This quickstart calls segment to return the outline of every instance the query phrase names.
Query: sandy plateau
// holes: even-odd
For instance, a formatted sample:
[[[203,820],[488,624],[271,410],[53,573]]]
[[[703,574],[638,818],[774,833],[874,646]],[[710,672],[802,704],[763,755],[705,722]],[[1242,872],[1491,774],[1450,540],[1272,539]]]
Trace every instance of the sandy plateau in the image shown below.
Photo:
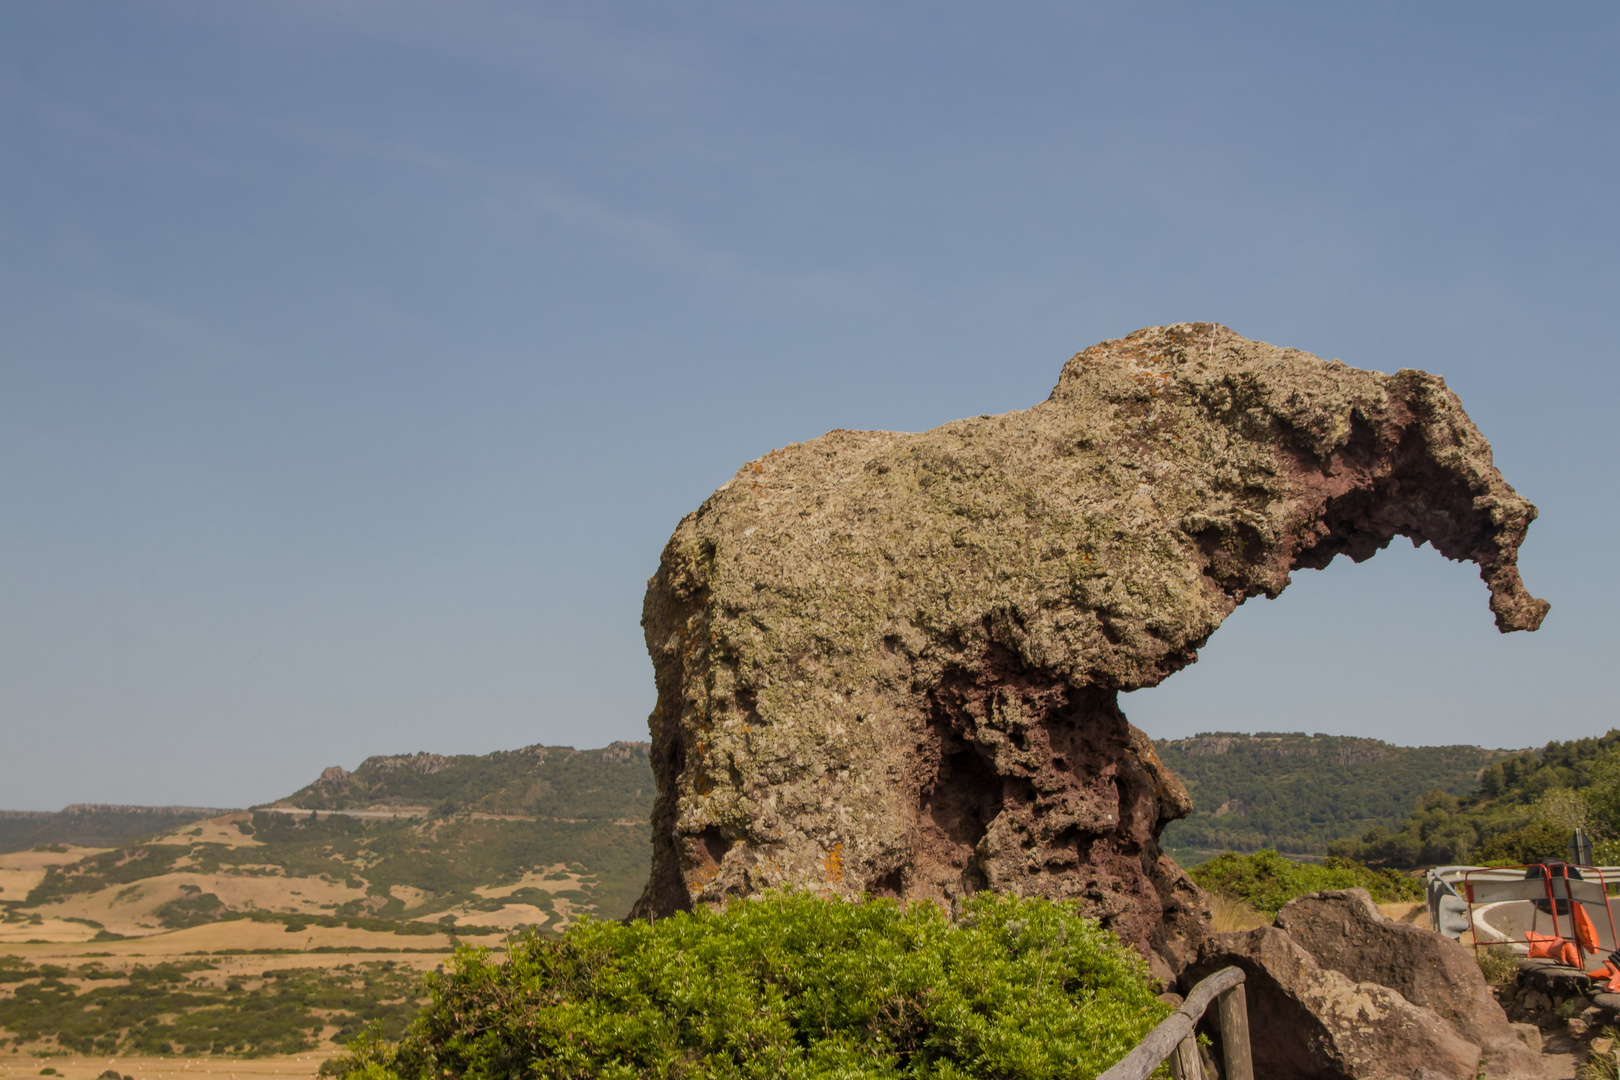
[[[196,843],[219,844],[230,848],[259,847],[265,846],[251,836],[242,834],[237,825],[251,822],[252,814],[246,811],[240,811],[218,817],[199,821],[152,838],[148,843],[159,844],[177,844]]]
[[[475,890],[479,895],[490,898],[504,898],[522,889],[531,888],[553,893],[581,888],[585,880],[580,874],[568,871],[566,867],[559,865],[540,871],[528,872],[514,884],[505,886],[480,887]]]
[[[99,923],[109,932],[129,936],[156,934],[162,930],[153,913],[161,904],[184,898],[190,889],[214,894],[230,908],[320,914],[348,900],[363,899],[366,891],[317,878],[286,878],[277,876],[217,873],[205,874],[178,872],[145,879],[131,885],[111,886],[93,893],[72,896],[67,900],[34,910],[64,918],[86,919]],[[54,938],[50,933],[40,932],[9,940],[26,940],[30,937]],[[75,940],[88,940],[96,930],[72,923],[90,931],[89,935]]]

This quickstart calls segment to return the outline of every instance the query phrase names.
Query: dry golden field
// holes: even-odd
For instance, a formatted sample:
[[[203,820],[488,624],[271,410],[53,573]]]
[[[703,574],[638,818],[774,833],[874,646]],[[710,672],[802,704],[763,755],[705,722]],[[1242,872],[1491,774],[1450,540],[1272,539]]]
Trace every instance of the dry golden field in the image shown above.
[[[304,1054],[256,1058],[204,1057],[80,1056],[56,1056],[0,1055],[0,1080],[39,1080],[41,1068],[54,1068],[60,1080],[93,1080],[109,1069],[138,1080],[302,1080],[313,1077],[328,1054],[312,1052]]]

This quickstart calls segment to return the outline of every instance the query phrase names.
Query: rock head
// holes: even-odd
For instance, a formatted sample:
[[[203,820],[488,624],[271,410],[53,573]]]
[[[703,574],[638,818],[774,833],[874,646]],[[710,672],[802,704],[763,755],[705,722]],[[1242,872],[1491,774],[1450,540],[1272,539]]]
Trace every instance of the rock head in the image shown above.
[[[1500,630],[1536,629],[1549,606],[1525,591],[1516,553],[1536,512],[1493,468],[1490,448],[1440,377],[1409,369],[1387,376],[1243,338],[1218,324],[1196,323],[1146,329],[1090,348],[1068,361],[1050,398],[1028,410],[957,421],[923,433],[836,431],[751,461],[675,529],[646,595],[643,623],[659,692],[650,723],[657,780],[653,872],[636,914],[653,916],[779,885],[949,901],[984,888],[1077,899],[1125,940],[1177,971],[1194,956],[1206,922],[1203,895],[1157,845],[1164,824],[1189,812],[1188,794],[1118,709],[1116,693],[1153,685],[1187,664],[1236,605],[1255,595],[1277,596],[1296,567],[1322,568],[1338,553],[1361,562],[1400,534],[1479,565]]]

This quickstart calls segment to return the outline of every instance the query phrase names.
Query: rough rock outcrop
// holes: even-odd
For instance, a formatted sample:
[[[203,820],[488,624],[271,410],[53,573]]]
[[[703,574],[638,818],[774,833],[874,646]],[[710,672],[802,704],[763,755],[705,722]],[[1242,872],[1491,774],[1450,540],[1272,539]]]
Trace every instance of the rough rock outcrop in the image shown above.
[[[1362,561],[1400,534],[1479,564],[1500,629],[1535,629],[1548,607],[1522,586],[1515,555],[1535,511],[1493,468],[1489,447],[1440,378],[1413,370],[1386,376],[1246,339],[1203,322],[1148,329],[1089,349],[1068,361],[1050,398],[1028,410],[953,422],[921,434],[837,431],[751,461],[677,528],[650,583],[642,619],[659,691],[650,723],[658,784],[652,877],[636,912],[656,915],[780,884],[947,900],[987,887],[1085,900],[1092,915],[1175,970],[1192,958],[1205,924],[1203,896],[1157,845],[1164,823],[1189,811],[1187,794],[1117,707],[1116,693],[1153,685],[1193,660],[1205,640],[1244,598],[1280,593],[1295,567],[1321,568],[1340,552]]]
[[[1203,944],[1198,958],[1182,975],[1189,985],[1225,967],[1238,966],[1244,971],[1254,1075],[1272,1080],[1404,1080],[1422,1069],[1451,1080],[1472,1080],[1477,1075],[1481,1048],[1461,1036],[1434,1011],[1411,1003],[1399,993],[1373,982],[1360,982],[1319,964],[1281,929],[1266,927],[1251,931],[1213,934]]]
[[[1294,900],[1282,908],[1274,923],[1321,966],[1340,972],[1354,981],[1376,983],[1394,990],[1411,1003],[1431,1009],[1469,1041],[1481,1047],[1489,1076],[1518,1078],[1542,1076],[1541,1056],[1527,1045],[1491,991],[1481,971],[1465,946],[1417,925],[1398,923],[1382,915],[1365,889],[1320,892]]]

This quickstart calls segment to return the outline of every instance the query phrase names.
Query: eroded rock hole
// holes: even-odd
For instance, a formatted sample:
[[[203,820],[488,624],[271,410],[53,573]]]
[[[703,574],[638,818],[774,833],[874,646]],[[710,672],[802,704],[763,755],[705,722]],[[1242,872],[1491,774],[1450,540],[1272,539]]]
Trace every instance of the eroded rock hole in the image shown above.
[[[941,736],[937,770],[933,781],[922,793],[920,823],[926,836],[925,845],[937,861],[958,870],[963,884],[972,889],[983,885],[976,848],[1003,807],[1003,778],[997,774],[984,748],[950,731],[946,723],[938,723],[934,730]]]
[[[732,845],[731,841],[724,836],[719,826],[709,826],[697,834],[696,838],[702,854],[711,865],[718,866]]]
[[[904,893],[904,875],[903,870],[898,868],[871,881],[867,890],[875,897],[900,898]]]

